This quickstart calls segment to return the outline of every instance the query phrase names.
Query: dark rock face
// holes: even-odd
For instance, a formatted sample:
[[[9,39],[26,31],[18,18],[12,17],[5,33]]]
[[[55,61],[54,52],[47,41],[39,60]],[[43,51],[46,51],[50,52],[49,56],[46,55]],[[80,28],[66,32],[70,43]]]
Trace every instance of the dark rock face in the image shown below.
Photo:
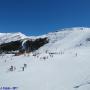
[[[0,53],[4,53],[2,52],[7,53],[12,53],[14,51],[22,51],[22,40],[17,40],[19,41],[14,41],[7,43],[1,44],[0,47]],[[45,44],[49,42],[48,38],[39,38],[33,41],[31,40],[27,40],[26,43],[27,44],[30,51],[30,52],[34,51],[38,49]]]
[[[20,40],[18,41],[14,41],[7,43],[1,44],[0,47],[0,53],[4,52],[5,53],[9,53],[11,51],[15,51],[20,49],[21,44]]]
[[[50,41],[46,38],[42,38],[44,39],[40,38],[38,39],[34,40],[36,41],[31,42],[30,46],[31,44],[30,48],[31,47],[32,52],[33,51],[36,50],[45,44],[49,42]]]

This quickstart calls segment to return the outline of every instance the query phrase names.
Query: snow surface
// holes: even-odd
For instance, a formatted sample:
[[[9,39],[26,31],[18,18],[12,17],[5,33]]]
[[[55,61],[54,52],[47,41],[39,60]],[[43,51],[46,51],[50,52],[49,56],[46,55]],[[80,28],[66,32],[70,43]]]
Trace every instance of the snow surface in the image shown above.
[[[23,34],[19,32],[17,33],[0,33],[0,44],[9,42],[13,41],[22,40],[20,39],[29,38]]]
[[[17,90],[90,90],[90,48],[90,28],[69,28],[56,32],[52,32],[48,34],[40,36],[34,37],[35,38],[44,37],[48,37],[49,39],[49,43],[45,45],[36,51],[29,54],[25,54],[20,56],[9,55],[11,54],[7,55],[2,54],[0,57],[0,87],[18,87]],[[4,39],[5,37],[7,42],[11,40],[10,37],[6,37],[5,34],[0,34],[1,40],[0,38],[0,43],[2,43]],[[8,70],[12,64],[14,66],[16,67],[16,70],[11,72]],[[27,66],[23,72],[22,69],[22,68],[24,64],[27,64]],[[11,36],[17,36],[17,34],[10,34]],[[15,38],[14,40],[18,38],[16,37]],[[27,36],[23,37],[26,38],[26,37]],[[23,34],[22,37],[24,36]]]

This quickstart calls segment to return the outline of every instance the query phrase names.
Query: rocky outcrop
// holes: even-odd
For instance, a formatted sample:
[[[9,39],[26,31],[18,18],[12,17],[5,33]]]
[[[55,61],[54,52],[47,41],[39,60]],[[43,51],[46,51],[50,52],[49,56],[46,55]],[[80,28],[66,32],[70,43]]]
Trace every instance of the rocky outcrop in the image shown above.
[[[12,53],[17,51],[20,52],[22,51],[22,46],[23,40],[19,40],[17,41],[13,41],[6,43],[1,44],[0,47],[0,53],[4,53],[2,52],[7,53]],[[48,38],[37,38],[39,39],[32,40],[30,39],[29,41],[29,39],[25,42],[28,43],[28,48],[30,48],[30,51],[28,52],[30,52],[34,51],[38,49],[42,46],[49,42]]]

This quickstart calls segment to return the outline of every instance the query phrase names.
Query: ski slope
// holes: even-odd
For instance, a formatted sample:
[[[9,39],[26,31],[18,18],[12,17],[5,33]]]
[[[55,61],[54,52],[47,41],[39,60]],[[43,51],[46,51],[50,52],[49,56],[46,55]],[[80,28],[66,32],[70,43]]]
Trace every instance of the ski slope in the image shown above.
[[[15,56],[11,54],[7,55],[2,54],[0,57],[0,87],[8,87],[12,88],[13,87],[17,87],[17,89],[15,90],[90,90],[90,48],[90,28],[83,28],[77,27],[79,28],[70,28],[64,29],[60,31],[56,32],[52,32],[45,35],[35,37],[34,35],[33,38],[46,37],[50,38],[49,39],[49,43],[45,45],[36,51],[29,54],[25,54],[20,56]],[[13,71],[12,72],[7,69],[9,69],[12,64],[16,69]],[[27,64],[27,66],[23,72],[22,69],[22,68],[24,64]],[[0,34],[0,37],[2,37],[2,39],[0,42],[2,42],[6,36],[2,36],[2,34]],[[7,41],[10,41],[10,39],[8,36]],[[14,35],[12,34],[11,34],[12,36]],[[26,35],[25,39],[27,37]]]

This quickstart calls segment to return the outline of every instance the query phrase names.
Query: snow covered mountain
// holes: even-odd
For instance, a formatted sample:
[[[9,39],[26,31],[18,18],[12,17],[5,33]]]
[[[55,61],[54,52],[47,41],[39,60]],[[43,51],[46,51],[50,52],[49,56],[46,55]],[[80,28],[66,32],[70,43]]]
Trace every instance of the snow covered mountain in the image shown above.
[[[17,33],[0,33],[0,44],[9,42],[18,40],[26,38],[29,38],[23,34],[19,32]]]
[[[0,43],[3,43],[17,40],[31,37],[32,39],[39,38],[48,37],[49,41],[50,42],[46,44],[36,51],[29,54],[25,54],[20,56],[15,56],[11,54],[7,55],[1,54],[0,57],[0,88],[6,88],[6,87],[11,89],[16,87],[16,90],[90,90],[90,47],[90,28],[84,28],[81,27],[77,28],[71,28],[63,29],[59,31],[53,32],[40,36],[33,36],[28,37],[24,35],[21,33],[3,33],[0,34]],[[14,71],[9,71],[9,70],[12,65],[14,67]],[[25,63],[27,66],[28,67],[23,68],[24,66]]]

